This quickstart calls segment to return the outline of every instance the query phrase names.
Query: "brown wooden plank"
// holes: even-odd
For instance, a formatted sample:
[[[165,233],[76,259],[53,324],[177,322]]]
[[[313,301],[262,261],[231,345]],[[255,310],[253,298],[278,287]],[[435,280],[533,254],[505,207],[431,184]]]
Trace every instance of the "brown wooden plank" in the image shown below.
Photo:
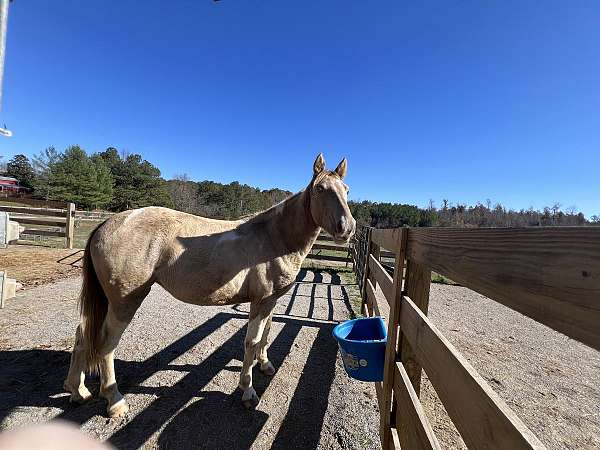
[[[15,216],[11,215],[9,220],[15,221],[21,224],[39,225],[50,226],[54,226],[65,227],[66,223],[65,219],[48,218],[44,218],[39,216]]]
[[[404,285],[403,289],[411,299],[426,316],[428,311],[431,276],[431,271],[423,265],[417,263],[413,260],[408,260],[407,265]],[[399,345],[400,358],[405,367],[414,389],[418,396],[420,395],[420,389],[422,368],[418,362],[409,342],[401,333]]]
[[[75,207],[74,203],[70,202],[67,206],[67,210],[65,232],[65,244],[66,248],[72,249],[74,242],[74,227]]]
[[[371,229],[367,227],[366,232],[366,252],[363,259],[361,268],[362,270],[361,293],[361,297],[363,301],[362,306],[364,310],[363,314],[367,316],[370,314],[366,305],[366,281],[369,276],[369,270],[368,259],[374,245],[370,238]],[[376,282],[372,285],[376,287]]]
[[[381,288],[381,289],[385,296],[387,301],[390,302],[394,298],[393,285],[393,280],[387,272],[375,258],[370,254],[369,261],[369,266],[370,270],[374,275]]]
[[[380,300],[377,296],[374,288],[370,280],[367,280],[366,285],[366,291],[367,295],[366,297],[368,302],[372,307],[375,316],[381,316],[387,325],[390,311],[390,308],[386,301]]]
[[[548,228],[496,229],[410,229],[406,256],[451,279],[600,351],[600,227],[553,227]]]
[[[418,396],[414,389],[411,381],[402,363],[396,363],[394,369],[394,391],[396,398],[397,411],[396,416],[396,428],[398,432],[401,447],[407,449],[442,449],[436,437],[424,411]]]
[[[342,252],[347,253],[348,251],[348,246],[341,245],[327,244],[321,244],[317,242],[317,243],[313,244],[312,249],[313,250],[329,250]]]
[[[66,210],[58,209],[35,208],[25,207],[0,206],[0,211],[8,212],[14,214],[35,215],[39,216],[58,217],[66,217]],[[11,219],[12,221],[12,214]]]
[[[370,305],[375,315],[381,315],[376,296],[374,287],[369,279],[367,279],[366,282],[366,303]]]
[[[399,315],[402,294],[403,278],[403,270],[405,258],[406,236],[407,238],[406,230],[402,229],[395,237],[400,240],[395,246],[397,250],[395,263],[399,270],[395,270],[391,291],[391,295],[387,297],[390,307],[387,330],[387,343],[385,351],[383,397],[381,412],[381,417],[380,430],[383,450],[386,450],[393,447],[393,443],[391,433],[391,427],[393,426],[392,411],[394,407],[392,403],[392,392],[394,384],[394,370],[397,354],[398,331]],[[386,276],[390,276],[385,271]]]
[[[317,241],[322,241],[333,242],[334,240],[332,236],[322,234],[317,237]]]
[[[66,237],[65,232],[61,231],[53,231],[41,229],[26,229],[20,234],[23,235],[34,235],[47,236]]]
[[[414,350],[418,360],[423,366],[431,382],[468,448],[503,449],[538,449],[545,448],[535,436],[510,409],[468,362],[436,328],[410,298],[403,296],[400,312],[400,328]]]
[[[372,232],[371,237],[373,241],[383,248],[390,251],[395,254],[400,248],[398,246],[400,241],[400,237],[399,237],[402,232],[402,228],[396,228],[394,229],[373,229]]]
[[[348,262],[350,261],[348,257],[335,256],[321,255],[317,255],[309,253],[306,257],[306,259],[321,260],[339,262]]]
[[[372,241],[370,241],[369,252],[367,260],[367,273],[368,275],[366,279],[371,282],[372,287],[376,290],[377,286],[377,279],[376,274],[371,270],[369,262],[370,258],[378,259],[379,255],[380,249],[378,245]],[[369,308],[369,316],[371,317],[375,315],[372,303],[371,305],[367,305]],[[366,283],[365,286],[366,289]]]
[[[383,396],[383,386],[381,382],[375,382],[375,387],[378,404],[381,411],[381,403]]]

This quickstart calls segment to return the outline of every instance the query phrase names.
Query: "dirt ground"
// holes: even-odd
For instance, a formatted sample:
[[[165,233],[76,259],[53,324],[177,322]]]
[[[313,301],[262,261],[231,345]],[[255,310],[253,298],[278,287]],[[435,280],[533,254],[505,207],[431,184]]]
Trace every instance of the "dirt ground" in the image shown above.
[[[25,289],[0,312],[0,430],[58,417],[77,423],[87,433],[121,448],[289,448],[360,449],[379,448],[377,407],[373,385],[350,380],[344,373],[331,330],[335,323],[351,316],[358,294],[348,275],[308,270],[303,272],[293,290],[279,301],[272,333],[271,357],[278,370],[271,380],[255,370],[255,382],[262,401],[257,411],[248,413],[240,404],[241,393],[236,388],[241,362],[247,307],[196,307],[179,302],[157,287],[141,307],[117,350],[117,379],[132,408],[126,418],[110,420],[103,415],[104,403],[97,399],[83,406],[70,405],[62,389],[77,319],[75,300],[80,284],[76,267],[63,271],[56,265],[58,250],[30,258],[30,266],[12,263],[14,272],[30,276]],[[549,449],[600,449],[600,352],[595,351],[463,287],[432,284],[429,317]],[[444,448],[465,448],[429,382],[423,377],[422,400],[440,442]],[[38,286],[31,271],[39,257],[49,272],[40,279],[68,277],[48,285]],[[97,391],[98,379],[91,379],[89,386]],[[0,266],[9,259],[2,250]]]
[[[26,289],[36,286],[50,283],[62,278],[80,275],[80,262],[75,262],[84,254],[78,249],[59,249],[39,246],[19,245],[12,245],[7,248],[0,250],[0,270],[6,271],[11,278],[15,278]]]

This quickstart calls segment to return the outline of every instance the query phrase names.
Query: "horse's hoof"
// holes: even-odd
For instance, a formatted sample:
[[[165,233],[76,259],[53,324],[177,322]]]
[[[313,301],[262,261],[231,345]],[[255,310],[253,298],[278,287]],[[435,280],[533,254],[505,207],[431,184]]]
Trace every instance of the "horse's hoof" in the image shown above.
[[[265,363],[260,365],[260,371],[265,375],[270,377],[274,375],[276,371],[276,370],[270,361],[268,361]]]
[[[246,409],[251,410],[253,410],[257,408],[260,402],[260,399],[253,388],[249,388],[249,389],[245,391],[242,397],[242,402]]]
[[[72,389],[65,383],[63,387],[67,391],[71,393],[69,400],[72,403],[82,404],[86,402],[92,398],[92,395],[88,389],[84,386],[80,388],[76,389]]]
[[[112,418],[116,418],[125,415],[129,410],[129,406],[125,400],[126,399],[122,399],[107,408],[108,417]]]

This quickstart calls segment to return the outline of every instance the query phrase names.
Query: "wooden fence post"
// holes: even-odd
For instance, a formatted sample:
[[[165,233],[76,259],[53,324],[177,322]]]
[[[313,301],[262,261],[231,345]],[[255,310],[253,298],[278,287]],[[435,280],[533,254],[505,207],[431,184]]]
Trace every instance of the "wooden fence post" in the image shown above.
[[[368,300],[366,292],[366,281],[369,275],[369,255],[371,251],[371,229],[367,227],[366,234],[366,248],[364,254],[362,271],[360,284],[361,290],[362,303],[361,307],[361,311],[363,315],[368,316],[368,312],[367,305]]]
[[[429,298],[431,278],[431,270],[426,267],[411,260],[408,260],[404,290],[406,294],[421,311],[426,315],[428,311]],[[412,384],[417,395],[420,396],[420,388],[422,367],[417,363],[415,354],[407,340],[403,338],[401,333],[399,342],[400,358],[405,367]]]
[[[71,249],[73,248],[74,238],[74,225],[75,207],[75,203],[68,203],[67,206],[66,213],[65,236],[66,244],[66,248]]]
[[[394,371],[397,355],[399,316],[402,294],[404,268],[406,253],[406,246],[408,229],[403,228],[398,236],[398,249],[396,252],[395,259],[393,283],[393,289],[394,297],[390,301],[390,311],[388,319],[388,330],[384,369],[383,396],[381,416],[380,431],[381,441],[383,450],[394,448],[391,431],[392,425],[396,421],[391,410],[395,410],[395,403],[393,399]]]
[[[372,241],[371,237],[371,233],[369,229],[369,242],[368,251],[366,255],[365,262],[365,272],[363,288],[363,304],[364,308],[368,314],[366,314],[364,310],[362,313],[371,318],[374,314],[373,307],[372,303],[369,303],[368,297],[366,289],[366,279],[370,280],[375,293],[377,289],[377,280],[375,274],[376,273],[372,273],[369,267],[369,258],[371,254],[378,261],[380,257],[380,247],[376,243]]]

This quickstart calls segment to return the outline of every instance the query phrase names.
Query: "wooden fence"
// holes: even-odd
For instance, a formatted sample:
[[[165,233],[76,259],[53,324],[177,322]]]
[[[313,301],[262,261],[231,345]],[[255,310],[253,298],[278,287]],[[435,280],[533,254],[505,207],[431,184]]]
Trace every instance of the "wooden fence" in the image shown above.
[[[336,244],[331,236],[321,233],[312,247],[311,250],[307,256],[307,259],[319,260],[320,261],[339,263],[345,263],[346,267],[352,261],[350,257],[351,247],[349,244]]]
[[[388,334],[383,383],[375,383],[381,416],[381,441],[383,449],[436,449],[440,446],[419,400],[421,374],[424,370],[468,448],[503,449],[536,449],[545,447],[457,350],[427,318],[431,270],[449,278],[595,349],[600,351],[600,227],[563,227],[559,228],[494,229],[454,229],[432,228],[362,229],[352,254],[363,299],[363,311],[366,316],[384,315],[388,325]],[[380,261],[381,249],[387,249],[395,255],[393,275],[389,274]],[[385,305],[376,294],[378,285],[385,299]]]
[[[10,213],[10,220],[17,222],[26,228],[20,235],[31,236],[42,236],[65,237],[65,247],[70,249],[73,248],[74,236],[74,228],[75,206],[73,203],[68,203],[65,209],[47,208],[39,208],[12,206],[0,206],[0,211],[4,211]]]

